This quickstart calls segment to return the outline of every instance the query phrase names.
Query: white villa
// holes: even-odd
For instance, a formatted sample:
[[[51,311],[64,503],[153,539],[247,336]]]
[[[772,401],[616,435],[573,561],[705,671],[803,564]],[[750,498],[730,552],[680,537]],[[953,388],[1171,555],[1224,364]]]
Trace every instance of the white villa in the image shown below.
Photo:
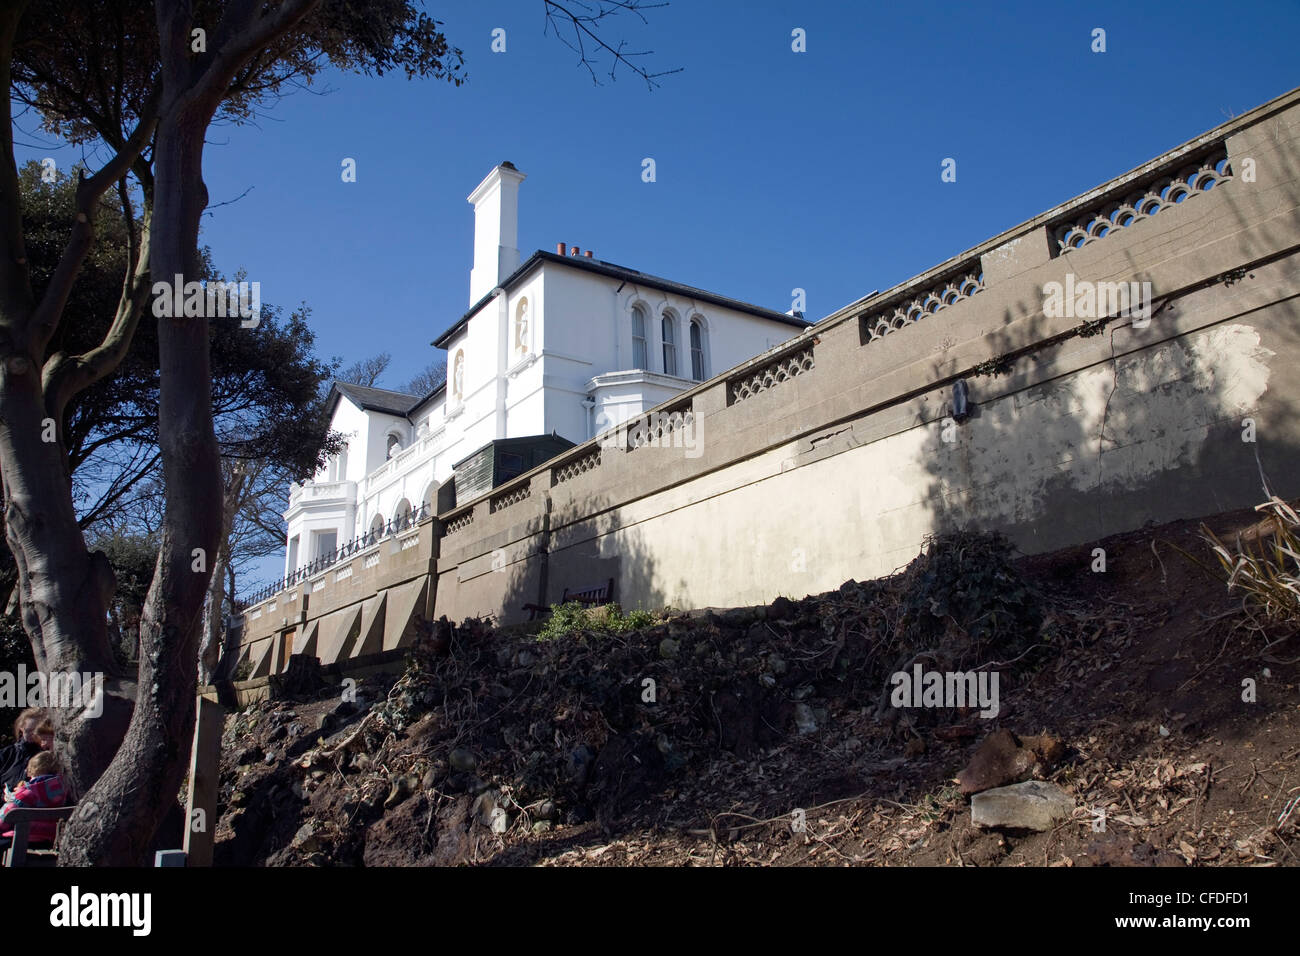
[[[517,243],[518,192],[525,175],[508,162],[495,167],[467,198],[474,208],[474,239],[468,310],[431,344],[447,351],[448,381],[422,396],[335,382],[329,397],[332,427],[347,436],[347,447],[310,481],[290,487],[285,578],[307,565],[333,562],[337,555],[432,513],[452,508],[444,482],[460,478],[462,503],[556,454],[639,415],[697,383],[741,363],[793,336],[808,325],[799,315],[765,309],[599,260],[590,251],[558,244],[556,252],[536,251],[521,263]],[[489,470],[485,487],[481,466],[473,482],[458,468],[490,446],[509,474]]]

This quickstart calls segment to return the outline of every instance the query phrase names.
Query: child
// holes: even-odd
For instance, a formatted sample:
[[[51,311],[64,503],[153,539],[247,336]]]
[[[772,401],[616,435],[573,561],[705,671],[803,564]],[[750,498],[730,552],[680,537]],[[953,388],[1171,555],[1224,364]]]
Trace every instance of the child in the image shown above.
[[[7,819],[11,810],[21,807],[30,808],[53,808],[65,805],[66,797],[57,759],[51,751],[43,751],[32,757],[27,766],[27,779],[19,785],[10,802],[6,803],[0,811],[0,847],[8,847],[12,841],[14,826]],[[56,834],[57,823],[53,821],[39,821],[31,824],[29,831],[29,841],[33,844],[52,844]]]

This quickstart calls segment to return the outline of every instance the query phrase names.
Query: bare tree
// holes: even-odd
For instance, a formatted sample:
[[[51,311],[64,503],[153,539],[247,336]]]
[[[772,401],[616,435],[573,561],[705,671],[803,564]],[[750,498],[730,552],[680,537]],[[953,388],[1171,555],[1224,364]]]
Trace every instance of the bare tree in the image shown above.
[[[337,380],[369,387],[376,387],[379,380],[387,370],[391,362],[391,353],[383,352],[377,355],[357,361],[345,368],[340,370],[335,376]]]
[[[428,395],[446,382],[447,368],[446,363],[442,361],[433,361],[417,373],[402,387],[401,391],[422,397]]]

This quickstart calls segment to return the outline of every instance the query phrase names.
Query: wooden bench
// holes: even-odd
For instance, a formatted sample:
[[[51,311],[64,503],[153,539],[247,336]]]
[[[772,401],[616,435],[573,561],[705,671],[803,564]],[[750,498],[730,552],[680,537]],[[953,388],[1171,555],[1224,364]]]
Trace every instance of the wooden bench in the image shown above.
[[[33,866],[54,866],[57,862],[57,847],[62,825],[74,812],[75,805],[55,808],[35,808],[17,807],[9,811],[5,819],[6,823],[12,823],[14,827],[11,837],[11,844],[4,852],[2,865],[6,867]],[[55,842],[48,847],[29,848],[29,829],[31,824],[41,821],[56,821]]]
[[[609,603],[613,593],[614,585],[614,580],[611,576],[607,581],[574,589],[566,588],[559,603],[577,602],[589,607]],[[538,614],[551,614],[551,607],[531,603],[523,605],[522,609],[530,612],[529,620],[535,620]]]

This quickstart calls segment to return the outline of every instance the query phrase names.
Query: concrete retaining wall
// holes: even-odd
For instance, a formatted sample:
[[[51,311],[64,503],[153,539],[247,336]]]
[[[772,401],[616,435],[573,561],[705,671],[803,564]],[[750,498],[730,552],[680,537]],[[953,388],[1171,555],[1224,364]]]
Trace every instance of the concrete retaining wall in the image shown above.
[[[1006,531],[1025,552],[1054,549],[1145,524],[1247,506],[1263,497],[1261,474],[1284,496],[1300,495],[1300,375],[1300,93],[1291,93],[884,293],[841,310],[789,342],[674,399],[641,421],[666,436],[614,433],[586,443],[479,500],[441,516],[427,552],[431,613],[456,619],[487,613],[507,624],[525,618],[524,603],[557,603],[564,591],[615,578],[615,598],[627,608],[751,604],[833,588],[846,579],[885,575],[914,557],[927,533],[963,524]],[[1148,282],[1154,305],[1149,322],[1078,308],[1061,315],[1045,301],[1051,283]],[[1113,223],[1188,180],[1204,186],[1125,229]],[[1063,252],[1058,241],[1091,229],[1118,209],[1108,234]],[[959,423],[952,418],[953,386],[960,379],[968,389],[973,414]]]

